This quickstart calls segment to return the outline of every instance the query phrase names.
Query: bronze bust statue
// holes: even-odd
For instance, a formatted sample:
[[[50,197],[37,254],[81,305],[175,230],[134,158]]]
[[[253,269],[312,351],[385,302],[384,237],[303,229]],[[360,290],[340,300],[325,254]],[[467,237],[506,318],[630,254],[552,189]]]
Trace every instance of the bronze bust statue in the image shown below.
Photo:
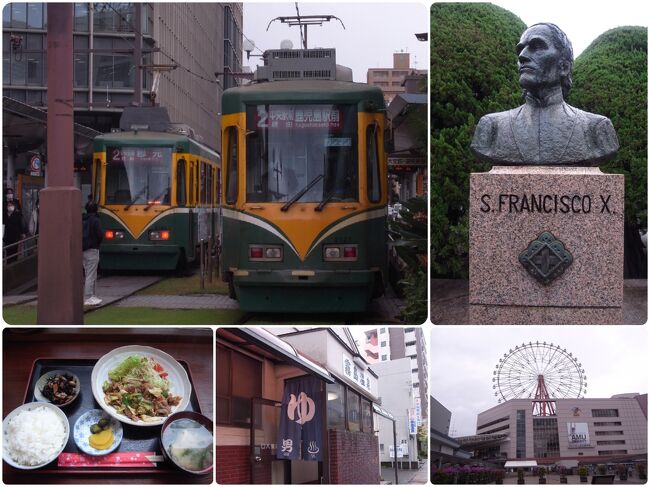
[[[540,23],[532,26],[525,31],[516,47],[518,56],[519,82],[524,91],[525,105],[508,111],[489,114],[482,117],[477,125],[471,146],[472,150],[479,159],[499,165],[539,165],[596,166],[614,157],[619,147],[617,136],[610,120],[606,117],[580,110],[567,104],[564,99],[571,87],[572,81],[573,52],[571,44],[563,31],[552,23]]]

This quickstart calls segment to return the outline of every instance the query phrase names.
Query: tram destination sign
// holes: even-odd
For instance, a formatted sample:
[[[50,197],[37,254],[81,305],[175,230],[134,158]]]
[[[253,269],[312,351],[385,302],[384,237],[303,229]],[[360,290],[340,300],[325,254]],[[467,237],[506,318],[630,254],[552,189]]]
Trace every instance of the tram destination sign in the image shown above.
[[[298,107],[286,106],[274,106],[266,107],[262,105],[257,105],[257,111],[256,124],[258,128],[307,129],[319,128],[336,129],[340,128],[341,120],[341,112],[339,108],[327,105],[321,107],[317,106],[302,106]]]

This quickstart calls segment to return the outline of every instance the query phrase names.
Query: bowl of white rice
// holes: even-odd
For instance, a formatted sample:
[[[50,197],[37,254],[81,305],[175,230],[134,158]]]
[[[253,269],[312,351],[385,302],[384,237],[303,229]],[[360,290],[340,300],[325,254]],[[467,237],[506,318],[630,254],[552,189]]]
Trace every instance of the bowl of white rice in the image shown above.
[[[65,414],[56,406],[50,403],[34,402],[22,405],[7,415],[3,421],[3,459],[10,465],[19,469],[36,469],[46,465],[56,459],[66,446],[70,432],[69,422]]]

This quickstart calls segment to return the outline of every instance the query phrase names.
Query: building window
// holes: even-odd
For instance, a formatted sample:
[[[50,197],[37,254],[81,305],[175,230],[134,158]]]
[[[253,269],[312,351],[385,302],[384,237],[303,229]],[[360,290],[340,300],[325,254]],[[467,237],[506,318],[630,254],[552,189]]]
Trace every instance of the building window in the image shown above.
[[[380,446],[380,452],[384,452],[385,447],[383,443],[381,443]]]
[[[382,334],[386,333],[386,328],[380,328],[379,333]]]
[[[600,441],[597,441],[597,445],[622,445],[626,443],[625,440],[604,440]]]
[[[405,328],[404,331],[405,335],[407,333],[414,332],[415,330],[415,328],[411,328],[413,327],[409,328]]]
[[[484,424],[477,427],[477,431],[484,428],[500,423],[504,421],[508,421],[509,420],[509,416],[505,416],[493,421]]]
[[[412,368],[412,373],[418,373],[419,369],[418,368],[414,368],[413,370]]]
[[[517,410],[516,421],[516,458],[526,458],[526,410]]]
[[[618,409],[592,409],[592,416],[595,417],[619,417]]]
[[[419,382],[417,382],[413,384],[413,388],[419,388]]]
[[[387,361],[387,355],[382,355],[381,357],[381,361]]]
[[[44,3],[27,3],[27,27],[31,29],[44,29],[44,18],[43,11]]]
[[[352,432],[356,432],[361,431],[361,422],[360,399],[359,394],[355,393],[351,389],[347,389],[346,393],[347,397],[347,418],[348,430]]]
[[[377,123],[368,126],[366,132],[366,147],[367,169],[367,182],[368,200],[373,203],[379,202],[381,198],[380,173],[379,154],[379,127]]]
[[[82,52],[77,52],[77,50],[81,50],[88,49],[89,45],[89,40],[87,36],[74,36],[74,49],[75,51],[73,55],[74,87],[88,87],[88,65],[89,57],[88,53]]]
[[[501,431],[508,430],[509,430],[509,424],[506,424],[506,425],[481,432],[480,434],[489,434]]]
[[[614,422],[594,422],[594,426],[621,426],[622,424],[623,423],[616,421],[612,421]]]
[[[380,344],[381,347],[385,347],[387,343],[386,341],[381,341]]]
[[[135,19],[134,14],[134,3],[98,3],[93,5],[95,10],[93,18],[94,30],[98,32],[134,32],[133,23]]]
[[[533,436],[534,456],[537,458],[554,457],[560,455],[559,446],[559,439],[557,422],[557,418],[533,418]]]
[[[410,342],[406,342],[405,345],[407,347],[411,346],[415,346],[416,345],[416,341],[408,341]]]
[[[245,355],[217,344],[217,396],[216,410],[217,423],[240,427],[246,427],[250,425],[252,413],[251,408],[251,398],[262,396],[262,363]]]
[[[74,25],[73,30],[79,32],[88,32],[89,28],[89,12],[87,3],[75,3],[74,10]]]
[[[326,388],[327,390],[327,421],[329,429],[345,430],[345,392],[344,388],[341,384],[336,383],[332,384],[327,384]]]
[[[599,450],[598,453],[598,455],[613,455],[622,454],[626,454],[629,452],[626,450]]]
[[[93,54],[94,63],[93,70],[94,86],[98,88],[134,88],[135,70],[133,62],[133,56],[126,54],[113,54],[106,52],[101,54]],[[130,42],[124,39],[119,38],[101,37],[96,37],[94,41],[94,48],[106,50],[127,49],[130,47]]]
[[[597,436],[609,436],[618,435],[622,435],[625,433],[621,430],[614,430],[612,431],[596,431],[595,434]]]
[[[366,433],[372,433],[373,414],[371,402],[361,398],[361,405],[362,431]]]

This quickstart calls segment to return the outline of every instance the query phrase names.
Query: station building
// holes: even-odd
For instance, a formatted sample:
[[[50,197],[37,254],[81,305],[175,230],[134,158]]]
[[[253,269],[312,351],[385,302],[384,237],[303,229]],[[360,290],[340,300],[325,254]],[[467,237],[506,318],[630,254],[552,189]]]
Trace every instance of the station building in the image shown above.
[[[168,109],[171,121],[189,126],[198,140],[215,150],[220,151],[221,93],[237,83],[236,73],[241,72],[243,8],[241,3],[78,3],[70,4],[70,12],[73,16],[74,164],[74,184],[82,191],[82,203],[91,190],[90,171],[93,138],[118,128],[123,108],[135,104],[149,107],[154,78],[158,78],[155,103]],[[47,186],[47,137],[46,124],[48,101],[47,56],[47,3],[13,3],[3,5],[3,188],[12,188],[20,202],[25,222],[29,221],[39,190]],[[134,53],[139,40],[142,44],[142,57],[139,61]],[[137,83],[136,71],[141,74],[141,87]],[[34,157],[43,162],[37,166],[33,165]],[[138,16],[142,19],[140,25],[135,21]]]
[[[216,481],[221,484],[286,484],[309,483],[344,484],[378,484],[380,480],[379,445],[377,433],[378,416],[393,420],[393,416],[379,404],[378,376],[361,356],[348,329],[317,328],[308,330],[248,328],[219,328],[217,332],[216,455]],[[302,426],[290,441],[287,431],[295,427],[299,419]],[[286,417],[290,418],[288,427]]]
[[[609,398],[552,399],[555,415],[534,416],[530,399],[512,399],[480,413],[477,419],[476,436],[459,438],[463,448],[474,450],[474,458],[502,464],[509,460],[535,460],[539,464],[551,464],[573,459],[573,464],[622,463],[647,459],[647,394],[632,393],[616,395]]]

